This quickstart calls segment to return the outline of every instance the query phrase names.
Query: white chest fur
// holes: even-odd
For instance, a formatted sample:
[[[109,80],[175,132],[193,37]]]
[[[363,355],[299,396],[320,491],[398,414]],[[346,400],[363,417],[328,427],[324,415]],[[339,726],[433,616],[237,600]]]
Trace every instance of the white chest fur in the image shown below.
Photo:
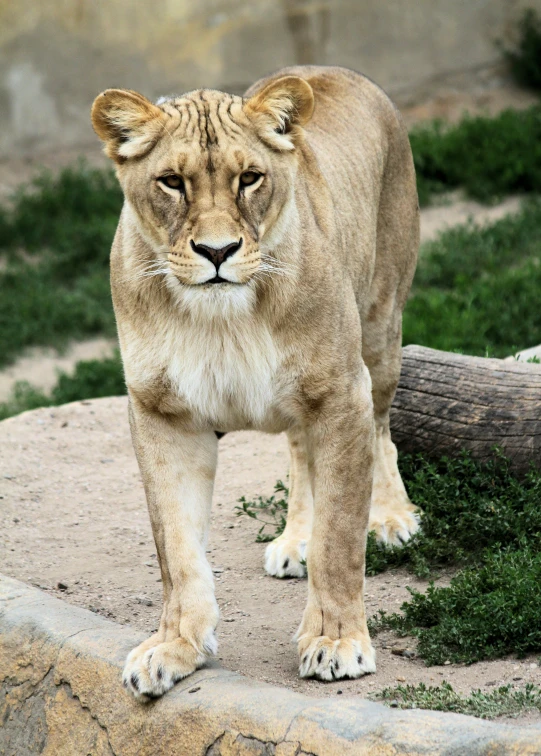
[[[166,377],[172,392],[193,414],[196,421],[220,430],[229,430],[262,427],[275,398],[275,380],[279,362],[279,354],[268,327],[252,316],[228,322],[220,319],[189,319],[167,327],[160,335],[156,334],[151,343],[144,344],[139,340],[131,341],[124,350],[126,376],[129,384],[143,388],[159,375]]]
[[[278,364],[277,351],[268,328],[256,321],[242,320],[230,325],[210,321],[204,324],[192,324],[181,333],[177,342],[171,345],[171,355],[168,368],[168,376],[173,389],[200,419],[210,422],[219,428],[227,429],[247,424],[255,427],[261,424],[273,401],[274,395],[274,380]]]

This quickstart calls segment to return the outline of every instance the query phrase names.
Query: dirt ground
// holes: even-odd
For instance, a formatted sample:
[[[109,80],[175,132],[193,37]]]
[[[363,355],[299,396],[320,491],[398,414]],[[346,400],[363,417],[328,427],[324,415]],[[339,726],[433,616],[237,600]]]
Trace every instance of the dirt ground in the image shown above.
[[[0,422],[0,571],[50,592],[60,598],[150,634],[158,625],[161,603],[161,583],[142,487],[129,436],[126,397],[72,403],[63,407],[37,410]],[[226,668],[315,696],[365,695],[398,682],[438,684],[447,679],[459,692],[477,688],[489,689],[502,684],[541,682],[536,656],[521,660],[512,658],[468,666],[450,665],[427,668],[422,661],[392,654],[399,648],[414,649],[414,643],[388,634],[376,636],[378,673],[359,680],[325,684],[297,678],[297,656],[292,637],[300,621],[306,593],[306,580],[278,580],[265,575],[263,568],[264,545],[254,542],[258,524],[245,517],[237,517],[234,509],[240,496],[269,495],[277,478],[286,478],[288,464],[285,438],[245,432],[227,435],[220,443],[220,458],[213,505],[213,516],[208,555],[214,571],[221,618],[218,628],[219,658]],[[366,605],[369,616],[379,609],[396,610],[408,595],[406,586],[423,587],[423,583],[400,569],[366,579]]]

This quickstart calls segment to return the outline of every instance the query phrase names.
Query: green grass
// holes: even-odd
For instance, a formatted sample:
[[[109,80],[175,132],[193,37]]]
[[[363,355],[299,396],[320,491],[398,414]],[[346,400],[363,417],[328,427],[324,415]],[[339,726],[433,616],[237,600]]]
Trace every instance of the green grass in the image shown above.
[[[62,349],[72,340],[115,333],[108,272],[109,251],[123,198],[112,171],[92,169],[80,163],[53,176],[45,173],[17,192],[9,204],[0,208],[0,345],[0,368],[12,362],[27,346],[51,346]],[[531,200],[517,217],[504,219],[484,229],[468,226],[444,232],[437,240],[425,246],[404,317],[404,344],[415,343],[441,349],[481,355],[504,356],[541,340],[541,311],[538,306],[538,293],[541,288],[541,201]],[[514,189],[538,190],[537,165],[541,158],[541,108],[521,113],[505,113],[495,119],[468,119],[448,129],[435,125],[411,133],[420,186],[427,182],[437,190],[459,184],[478,196],[491,197]],[[28,387],[20,387],[3,409],[4,414],[45,401],[42,394]],[[119,365],[116,380],[122,380]]]
[[[9,364],[27,347],[40,345],[64,348],[70,339],[79,339],[98,334],[113,336],[116,332],[110,293],[108,266],[109,252],[121,205],[121,193],[112,172],[87,168],[83,163],[60,172],[55,178],[45,173],[15,194],[9,207],[0,208],[0,255],[6,266],[0,273],[0,367]]]
[[[518,547],[505,547],[497,543],[484,553],[474,567],[461,570],[447,587],[438,587],[432,581],[425,594],[410,588],[411,599],[401,605],[401,613],[388,614],[382,610],[370,623],[371,632],[376,632],[382,629],[393,629],[401,635],[410,635],[418,639],[417,652],[427,665],[443,664],[447,661],[466,664],[498,658],[513,653],[519,657],[541,651],[541,553],[538,544],[534,545],[525,539]],[[533,541],[538,542],[538,533]]]
[[[235,507],[237,516],[245,515],[262,523],[256,536],[256,542],[262,543],[271,541],[283,532],[286,524],[289,490],[280,479],[274,486],[274,494],[269,497],[258,496],[253,500],[247,500],[244,496],[239,499],[239,505]]]
[[[509,194],[520,193],[540,193],[541,189],[541,106],[535,105],[523,111],[506,110],[494,117],[487,116],[465,117],[457,125],[448,125],[440,121],[416,127],[409,133],[416,171],[420,205],[426,205],[439,194],[460,188],[469,196],[483,202],[493,202]]]
[[[401,685],[387,688],[370,696],[374,700],[380,701],[394,708],[407,709],[425,709],[469,715],[485,719],[492,719],[503,716],[516,717],[530,711],[541,711],[541,688],[530,683],[517,689],[510,685],[502,686],[490,692],[485,692],[479,689],[472,691],[469,695],[464,696],[456,692],[449,683],[443,682],[441,686],[427,686],[422,683],[418,685]]]
[[[541,310],[537,305],[541,288],[541,200],[529,200],[518,214],[504,218],[481,229],[470,224],[445,231],[436,240],[423,245],[410,299],[405,309],[403,325],[403,344],[413,343],[440,349],[484,356],[502,357],[526,346],[541,342]]]
[[[7,402],[0,402],[0,420],[38,407],[55,406],[78,400],[125,394],[126,390],[120,357],[118,353],[114,356],[100,360],[91,360],[78,362],[72,376],[60,371],[57,382],[51,393],[47,394],[37,389],[28,383],[23,381],[16,383]]]
[[[20,194],[10,218],[12,241],[4,250],[9,265],[0,275],[0,324],[0,366],[14,359],[24,347],[34,345],[64,346],[69,340],[99,334],[113,335],[115,331],[108,277],[108,250],[117,216],[119,197],[114,193],[111,175],[81,167],[65,171],[55,179],[43,177],[33,189]],[[435,348],[481,355],[504,356],[541,340],[541,310],[538,305],[541,282],[541,200],[529,200],[518,215],[505,218],[483,229],[468,225],[449,230],[423,248],[411,296],[404,315],[404,344],[416,343]],[[86,236],[78,231],[83,221],[78,220],[69,232],[65,227],[61,235],[49,230],[44,236],[50,246],[39,250],[35,229],[26,230],[33,212],[37,225],[46,226],[45,215],[57,228],[70,225],[73,215],[94,219]],[[9,406],[15,408],[35,406],[37,394],[25,389]],[[62,199],[78,193],[76,202],[55,201],[57,191]],[[105,217],[102,225],[95,222],[94,214]],[[29,251],[23,258],[19,252],[24,243]],[[5,225],[0,228],[0,239],[6,232]]]
[[[45,172],[17,192],[8,204],[0,207],[0,291],[0,367],[9,364],[28,346],[52,346],[62,349],[69,341],[99,334],[114,335],[115,328],[109,288],[108,256],[122,201],[121,192],[112,171],[93,169],[80,163],[53,176]],[[529,345],[540,330],[538,309],[534,304],[539,286],[539,243],[541,211],[538,203],[532,203],[518,219],[503,221],[484,231],[469,228],[449,232],[427,247],[417,275],[414,295],[407,308],[404,329],[405,341],[482,355],[488,347],[493,354],[505,354],[517,346]],[[490,199],[511,191],[540,191],[541,185],[541,106],[521,113],[509,111],[495,118],[467,119],[449,129],[437,124],[413,131],[411,136],[421,195],[460,186],[475,196]],[[498,300],[503,297],[507,307],[500,309]]]

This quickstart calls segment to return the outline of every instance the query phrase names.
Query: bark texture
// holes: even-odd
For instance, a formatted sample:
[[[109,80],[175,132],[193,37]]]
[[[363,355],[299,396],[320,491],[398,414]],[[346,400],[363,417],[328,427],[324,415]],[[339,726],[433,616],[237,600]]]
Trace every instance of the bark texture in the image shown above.
[[[510,460],[513,469],[518,473],[525,473],[533,462],[536,467],[541,467],[541,365],[529,364],[455,354],[412,345],[404,348],[401,375],[391,414],[392,437],[400,450],[408,452],[422,452],[430,456],[455,455],[462,449],[468,449],[476,459],[483,460],[491,456],[494,446],[499,446]]]

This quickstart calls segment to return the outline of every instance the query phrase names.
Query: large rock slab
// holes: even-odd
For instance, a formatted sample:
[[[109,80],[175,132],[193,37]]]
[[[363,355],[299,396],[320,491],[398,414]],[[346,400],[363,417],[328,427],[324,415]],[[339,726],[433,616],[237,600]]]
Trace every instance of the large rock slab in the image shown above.
[[[362,699],[314,699],[285,689],[251,681],[214,664],[183,681],[162,699],[146,704],[137,703],[121,687],[121,669],[125,655],[143,637],[85,610],[67,604],[15,580],[0,576],[0,755],[91,756],[299,756],[310,754],[320,756],[397,756],[401,754],[461,755],[516,754],[522,756],[541,754],[541,726],[522,728],[485,722],[469,717],[418,710],[409,711],[393,710]]]

